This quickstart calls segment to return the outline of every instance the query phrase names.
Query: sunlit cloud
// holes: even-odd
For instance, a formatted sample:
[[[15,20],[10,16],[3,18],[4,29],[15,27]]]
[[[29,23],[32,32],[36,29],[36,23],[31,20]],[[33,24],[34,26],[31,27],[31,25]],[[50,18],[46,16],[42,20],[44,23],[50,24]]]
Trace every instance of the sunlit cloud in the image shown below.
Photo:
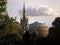
[[[55,9],[54,11],[52,8],[47,8],[46,11],[43,12],[46,13],[48,15],[58,15],[58,14]]]
[[[42,5],[38,8],[39,7],[34,7],[26,8],[26,14],[29,16],[54,16],[52,15],[57,16],[58,14],[56,11],[56,10],[53,9],[48,7],[49,6],[44,5],[46,6]],[[24,9],[22,9],[20,10],[19,11],[20,14],[21,16],[23,11],[22,10]]]

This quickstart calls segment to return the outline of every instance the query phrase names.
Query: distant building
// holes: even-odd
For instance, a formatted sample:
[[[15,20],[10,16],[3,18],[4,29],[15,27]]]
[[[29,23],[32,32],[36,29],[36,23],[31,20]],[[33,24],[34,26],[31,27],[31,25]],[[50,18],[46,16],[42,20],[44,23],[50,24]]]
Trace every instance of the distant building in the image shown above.
[[[28,29],[28,18],[26,16],[25,7],[25,3],[23,6],[23,16],[20,22],[22,33],[26,32]]]
[[[44,37],[46,37],[47,36],[49,32],[49,28],[44,24],[46,23],[41,23],[35,22],[29,25],[29,32],[32,33],[35,31],[33,30],[37,30],[39,36]]]

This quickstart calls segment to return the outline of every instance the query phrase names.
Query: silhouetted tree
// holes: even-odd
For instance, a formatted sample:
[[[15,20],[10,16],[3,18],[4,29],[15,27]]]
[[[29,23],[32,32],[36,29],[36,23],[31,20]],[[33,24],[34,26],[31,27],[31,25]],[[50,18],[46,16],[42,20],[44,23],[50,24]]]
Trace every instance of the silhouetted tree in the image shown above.
[[[23,36],[23,39],[28,40],[29,40],[31,36],[29,32],[27,30]]]
[[[24,45],[30,45],[30,38],[31,36],[29,32],[27,30],[23,36]]]
[[[58,17],[53,21],[52,25],[53,25],[49,30],[49,35],[50,41],[56,41],[54,42],[60,41],[60,17]]]

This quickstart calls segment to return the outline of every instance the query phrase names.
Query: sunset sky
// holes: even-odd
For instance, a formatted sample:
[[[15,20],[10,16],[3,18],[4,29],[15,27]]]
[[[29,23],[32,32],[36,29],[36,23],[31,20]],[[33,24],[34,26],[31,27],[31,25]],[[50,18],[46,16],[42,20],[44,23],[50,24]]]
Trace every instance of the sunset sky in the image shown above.
[[[29,24],[34,22],[37,21],[41,23],[46,23],[47,26],[51,26],[51,24],[55,18],[60,16],[60,0],[25,0],[26,14],[27,15],[29,20]],[[21,22],[20,21],[20,18],[22,14],[22,12],[24,0],[7,0],[8,4],[7,2],[7,10],[10,17],[15,17],[16,16],[17,17],[17,21]]]

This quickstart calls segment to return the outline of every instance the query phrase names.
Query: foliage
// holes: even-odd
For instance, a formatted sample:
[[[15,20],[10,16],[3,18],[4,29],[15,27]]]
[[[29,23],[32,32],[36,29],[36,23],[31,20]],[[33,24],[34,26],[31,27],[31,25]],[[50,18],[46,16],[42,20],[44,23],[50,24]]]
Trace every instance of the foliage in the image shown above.
[[[58,17],[53,21],[52,25],[53,25],[49,30],[49,37],[52,39],[56,40],[60,40],[60,34],[59,36],[60,32],[60,17]]]
[[[20,26],[19,28],[20,24],[16,21],[16,16],[15,19],[13,17],[9,17],[7,13],[6,8],[7,0],[1,0],[0,3],[0,42],[2,40],[3,41],[7,39],[8,40],[10,40],[10,38],[13,39],[17,40],[18,38],[18,41],[21,37],[21,33],[19,32],[20,30]]]
[[[21,38],[21,34],[19,32],[20,30],[19,23],[14,20],[16,19],[11,18],[7,15],[0,15],[0,40],[2,37],[4,40],[7,35],[15,35],[16,40],[17,39],[20,39]]]

